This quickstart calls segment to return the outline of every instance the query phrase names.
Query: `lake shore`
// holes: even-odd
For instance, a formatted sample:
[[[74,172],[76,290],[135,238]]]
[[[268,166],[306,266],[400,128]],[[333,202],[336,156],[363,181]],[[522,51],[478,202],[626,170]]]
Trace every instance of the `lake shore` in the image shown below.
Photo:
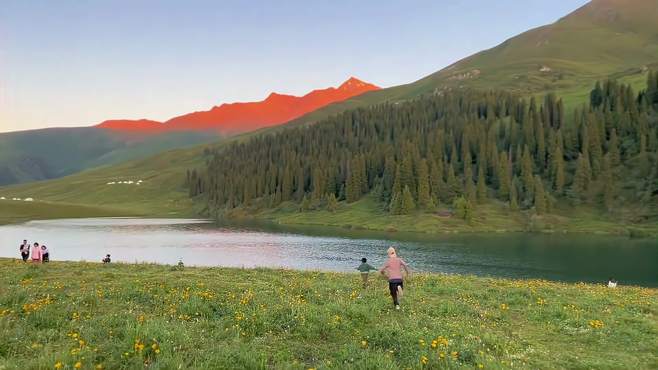
[[[650,368],[658,360],[652,344],[657,334],[654,320],[658,311],[658,289],[626,287],[610,289],[601,285],[556,283],[539,280],[512,280],[436,274],[418,274],[407,282],[402,311],[393,311],[384,280],[372,277],[370,287],[362,291],[358,274],[259,269],[196,268],[143,264],[111,264],[59,262],[36,266],[0,257],[3,274],[0,278],[0,335],[10,339],[1,343],[0,365],[7,368],[51,368],[58,363],[71,369],[79,361],[82,368],[143,368],[145,363],[162,368],[218,367],[337,368],[420,368],[424,367],[519,368]],[[608,350],[622,343],[633,343],[611,357]]]
[[[262,209],[252,210],[239,208],[225,214],[219,218],[229,222],[249,222],[276,225],[283,227],[325,227],[329,230],[372,231],[391,233],[432,235],[470,233],[528,233],[617,235],[643,238],[658,236],[658,222],[650,222],[634,224],[605,219],[590,211],[579,211],[567,216],[560,212],[538,216],[531,212],[511,212],[497,203],[478,206],[476,216],[470,221],[462,220],[453,215],[427,212],[418,212],[408,215],[391,215],[387,212],[380,210],[372,199],[366,198],[353,204],[343,204],[334,212],[323,210],[311,210],[301,212],[294,203],[285,204],[275,209]],[[130,206],[123,203],[117,206],[39,201],[30,202],[2,200],[0,204],[0,225],[45,219],[100,217],[146,217],[185,218],[203,216],[203,212],[186,208]]]

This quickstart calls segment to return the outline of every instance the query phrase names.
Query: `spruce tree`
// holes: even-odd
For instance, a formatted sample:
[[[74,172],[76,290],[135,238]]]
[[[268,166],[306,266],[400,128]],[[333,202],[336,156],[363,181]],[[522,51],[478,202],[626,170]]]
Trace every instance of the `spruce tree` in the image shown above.
[[[518,182],[516,177],[514,177],[510,185],[509,200],[510,209],[513,210],[517,210],[519,209],[518,200],[517,181]]]
[[[473,178],[470,166],[465,168],[464,183],[464,193],[466,196],[467,200],[473,204],[476,202],[477,198],[475,186],[473,182]]]
[[[448,167],[447,185],[446,194],[446,200],[450,202],[456,197],[462,193],[462,187],[459,183],[455,175],[454,170],[452,163]]]
[[[537,214],[545,214],[547,206],[546,203],[546,196],[544,190],[543,184],[541,179],[537,174],[535,177],[534,192],[535,198],[534,200],[535,210]]]
[[[524,149],[521,161],[521,176],[523,183],[524,189],[525,199],[528,200],[532,199],[534,183],[534,177],[533,172],[532,161],[528,147],[526,146]]]
[[[554,162],[555,173],[554,174],[554,187],[556,194],[562,194],[565,182],[565,165],[561,148],[557,146],[553,160]]]
[[[611,167],[615,167],[621,165],[621,158],[618,139],[617,132],[615,128],[613,128],[610,135],[610,139],[608,145],[608,153]]]
[[[431,200],[429,178],[428,170],[427,161],[423,159],[420,162],[418,170],[418,180],[417,178],[418,188],[417,192],[418,194],[418,204],[420,208],[424,209],[428,209],[431,204]]]
[[[591,170],[588,156],[582,153],[581,153],[577,160],[576,171],[574,175],[572,186],[572,191],[578,200],[587,197],[590,183],[591,181]]]
[[[508,168],[509,162],[506,152],[501,152],[501,155],[499,157],[499,171],[498,169],[499,177],[499,183],[498,194],[500,199],[506,201],[510,200],[510,175],[511,171],[509,167]]]
[[[338,204],[336,197],[334,193],[330,193],[326,196],[327,200],[327,210],[333,213],[334,212],[337,210]]]
[[[477,195],[478,201],[479,203],[483,203],[485,202],[487,197],[487,193],[485,168],[482,164],[481,166],[480,164],[478,172],[477,191]]]
[[[613,210],[615,200],[617,191],[616,188],[615,180],[613,175],[612,160],[610,153],[608,153],[604,158],[601,179],[603,183],[603,201],[605,209],[609,212]]]
[[[404,190],[403,190],[400,209],[400,214],[408,214],[412,212],[415,208],[415,205],[413,197],[409,188],[409,186],[405,186]]]

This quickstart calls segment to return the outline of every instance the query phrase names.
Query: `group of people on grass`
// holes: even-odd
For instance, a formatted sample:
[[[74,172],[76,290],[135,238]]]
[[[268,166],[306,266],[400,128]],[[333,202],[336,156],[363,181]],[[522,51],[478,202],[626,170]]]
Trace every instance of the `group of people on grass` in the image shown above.
[[[49,262],[50,253],[46,245],[41,245],[37,242],[30,244],[27,240],[23,240],[23,242],[19,248],[20,252],[23,262],[28,262],[29,259],[33,263],[44,263]]]
[[[404,285],[404,276],[409,276],[411,271],[405,261],[398,257],[394,247],[390,247],[387,251],[388,259],[379,270],[380,274],[387,277],[389,285],[389,291],[392,298],[395,309],[400,309],[399,299],[402,297]],[[377,269],[367,263],[367,258],[362,258],[361,263],[356,269],[361,273],[364,290],[368,285],[369,272]]]

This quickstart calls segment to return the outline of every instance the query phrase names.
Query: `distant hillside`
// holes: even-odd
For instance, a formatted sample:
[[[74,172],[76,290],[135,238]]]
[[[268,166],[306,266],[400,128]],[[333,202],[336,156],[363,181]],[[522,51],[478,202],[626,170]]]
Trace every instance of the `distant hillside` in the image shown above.
[[[213,130],[226,134],[240,133],[284,123],[322,107],[371,91],[378,90],[377,86],[352,77],[336,88],[330,88],[315,90],[305,95],[300,97],[275,93],[271,93],[265,100],[257,102],[235,103],[222,104],[207,111],[194,112],[173,118],[163,123],[149,120],[113,120],[102,122],[98,127],[130,132],[201,131]]]
[[[472,88],[484,89],[499,88],[525,95],[540,95],[546,92],[555,92],[564,98],[568,108],[585,102],[590,88],[596,80],[611,78],[621,80],[637,88],[642,87],[647,69],[658,67],[658,0],[595,0],[552,24],[530,30],[512,38],[495,47],[470,56],[413,83],[375,91],[318,110],[293,121],[293,124],[305,124],[317,121],[348,109],[390,101],[406,100],[425,94],[437,93],[447,89]]]
[[[88,127],[86,128],[57,128],[6,133],[0,133],[0,185],[12,184],[51,179],[68,175],[87,168],[116,163],[128,160],[145,157],[166,150],[217,140],[218,135],[199,132],[187,132],[165,133],[154,135],[129,135],[109,130]]]

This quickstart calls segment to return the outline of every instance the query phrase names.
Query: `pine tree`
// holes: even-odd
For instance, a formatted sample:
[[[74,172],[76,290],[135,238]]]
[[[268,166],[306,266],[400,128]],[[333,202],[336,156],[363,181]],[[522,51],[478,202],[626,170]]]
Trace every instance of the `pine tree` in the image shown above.
[[[452,201],[456,197],[460,195],[462,191],[462,188],[457,179],[455,175],[454,170],[452,163],[448,167],[447,185],[446,194],[446,201]]]
[[[509,196],[510,202],[509,200],[510,209],[513,210],[517,210],[519,209],[518,200],[517,181],[518,182],[516,177],[514,177],[511,183],[510,188]]]
[[[309,210],[311,202],[310,201],[306,195],[304,195],[300,204],[300,209],[299,207],[300,212],[304,212]]]
[[[400,192],[394,192],[392,196],[391,200],[389,204],[389,212],[394,215],[398,215],[402,214],[402,193]]]
[[[483,203],[485,202],[487,197],[487,193],[485,168],[482,164],[481,166],[480,164],[478,172],[477,191],[477,195],[478,201],[479,203]]]
[[[456,198],[453,202],[453,208],[457,217],[469,222],[473,219],[473,208],[472,204],[467,199],[462,196]]]
[[[535,195],[534,203],[535,205],[535,210],[537,214],[545,214],[547,206],[546,203],[546,198],[542,181],[540,177],[536,174],[535,179],[534,191]]]
[[[610,153],[604,157],[603,170],[601,175],[601,179],[603,183],[603,202],[605,207],[608,212],[612,211],[614,206],[614,200],[615,200],[617,191],[612,167],[612,159]]]
[[[400,211],[400,214],[408,214],[412,212],[415,208],[415,205],[413,197],[410,190],[408,186],[405,186],[402,195]]]
[[[588,194],[587,194],[591,180],[591,170],[588,156],[582,153],[581,153],[577,160],[576,171],[574,175],[574,179],[572,185],[572,190],[576,198],[581,199],[585,198]]]
[[[466,195],[467,199],[471,204],[475,203],[477,198],[476,194],[476,190],[473,181],[473,177],[471,172],[471,168],[470,166],[465,169],[464,182],[464,194]]]
[[[510,199],[510,170],[508,166],[509,162],[506,152],[501,152],[499,159],[499,171],[498,169],[499,177],[499,183],[498,194],[501,200],[505,200],[506,201]]]
[[[313,200],[320,200],[326,192],[325,186],[327,182],[324,176],[323,172],[320,168],[316,168],[313,172],[312,181],[313,190],[312,194]]]
[[[532,165],[532,160],[527,145],[524,149],[521,161],[522,161],[521,168],[521,175],[523,183],[524,189],[525,199],[528,200],[532,199],[534,183],[534,179]]]
[[[430,188],[427,161],[423,159],[419,164],[417,180],[418,186],[418,191],[417,189],[418,197],[418,204],[420,208],[427,209],[429,208],[432,202],[431,201]]]
[[[336,197],[334,193],[330,193],[326,196],[327,200],[327,210],[333,213],[334,212],[337,210],[338,204]]]
[[[610,139],[608,145],[608,153],[611,167],[615,167],[619,166],[621,162],[621,158],[618,139],[617,133],[616,129],[613,128],[610,135]]]
[[[554,189],[557,194],[562,194],[565,182],[565,165],[561,148],[557,146],[553,160],[554,162],[555,173],[554,174]]]

